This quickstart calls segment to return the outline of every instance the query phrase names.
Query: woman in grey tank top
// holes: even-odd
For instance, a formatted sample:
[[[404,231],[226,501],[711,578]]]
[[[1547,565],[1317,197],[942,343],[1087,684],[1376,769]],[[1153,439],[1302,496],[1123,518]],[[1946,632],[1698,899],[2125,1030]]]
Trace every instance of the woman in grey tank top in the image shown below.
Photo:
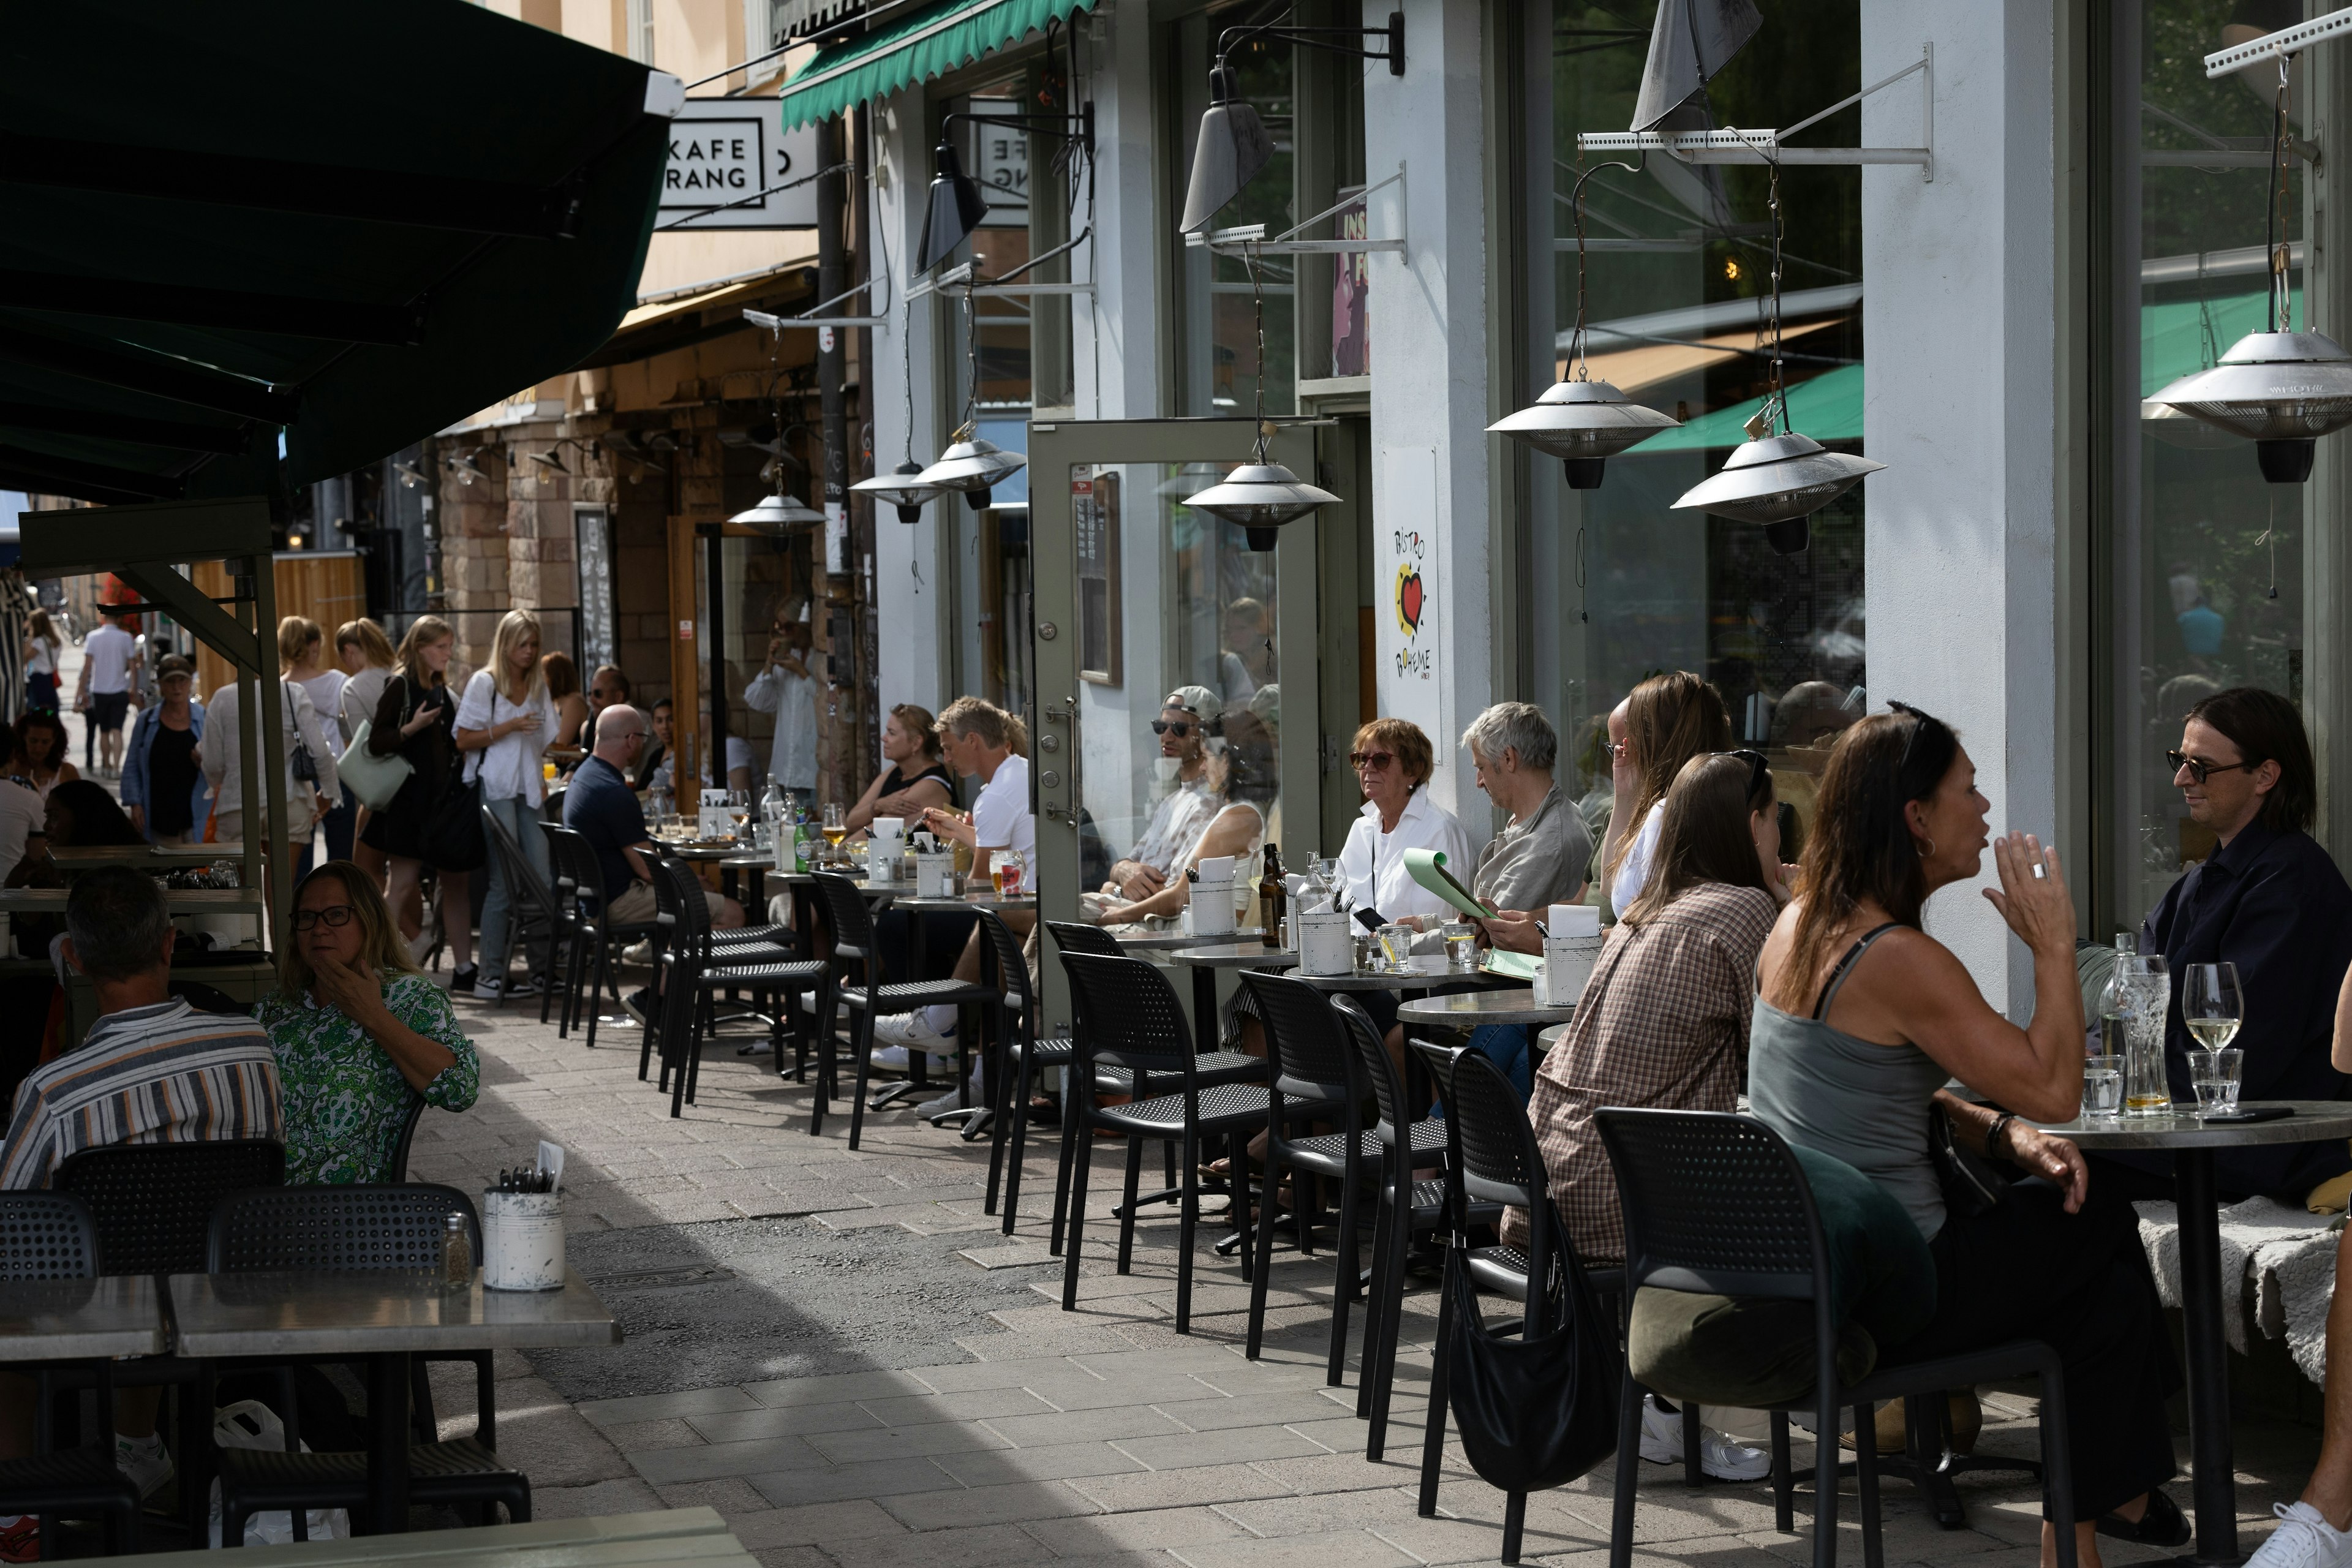
[[[1750,1100],[1755,1114],[1790,1142],[1845,1161],[1887,1187],[1928,1241],[1937,1269],[1938,1313],[1925,1331],[1898,1347],[1904,1362],[1946,1355],[2025,1337],[2052,1343],[2064,1365],[2079,1560],[2095,1563],[2097,1524],[2140,1540],[2188,1539],[2179,1509],[2158,1489],[2176,1472],[2163,1399],[2179,1383],[2132,1209],[2120,1194],[2094,1193],[2079,1150],[1990,1106],[2042,1123],[2072,1120],[2079,1107],[2084,1024],[2074,964],[2074,911],[2055,853],[2022,833],[1990,840],[2001,887],[1984,895],[2033,956],[2036,1004],[2031,1024],[2020,1029],[1989,1005],[1960,960],[1921,929],[1922,906],[1932,892],[1978,877],[1990,810],[1956,733],[1930,716],[1902,705],[1849,728],[1834,745],[1820,787],[1797,900],[1782,914],[1763,952],[1750,1047]],[[1958,1143],[2018,1166],[2020,1178],[1996,1206],[1948,1206],[1930,1146],[1931,1118],[1948,1119]],[[1955,1078],[1991,1103],[1979,1106],[1945,1091]]]

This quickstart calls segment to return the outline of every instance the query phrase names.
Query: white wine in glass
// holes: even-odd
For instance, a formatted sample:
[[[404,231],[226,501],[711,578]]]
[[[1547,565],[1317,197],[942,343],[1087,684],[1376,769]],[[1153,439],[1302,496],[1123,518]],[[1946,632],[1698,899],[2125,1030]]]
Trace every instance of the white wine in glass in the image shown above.
[[[2194,963],[2185,967],[2181,1004],[2184,1023],[2203,1050],[2218,1050],[2229,1046],[2242,1026],[2243,1016],[2242,991],[2233,963]]]

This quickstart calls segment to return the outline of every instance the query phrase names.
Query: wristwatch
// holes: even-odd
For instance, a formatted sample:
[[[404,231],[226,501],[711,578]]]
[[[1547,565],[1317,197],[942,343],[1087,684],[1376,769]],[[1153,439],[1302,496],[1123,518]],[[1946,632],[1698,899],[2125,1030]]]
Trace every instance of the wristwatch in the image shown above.
[[[2001,1144],[2011,1125],[2016,1119],[2014,1113],[2003,1112],[1998,1115],[1988,1130],[1986,1136],[1986,1150],[1989,1156],[2007,1156],[2012,1152],[2002,1148]]]

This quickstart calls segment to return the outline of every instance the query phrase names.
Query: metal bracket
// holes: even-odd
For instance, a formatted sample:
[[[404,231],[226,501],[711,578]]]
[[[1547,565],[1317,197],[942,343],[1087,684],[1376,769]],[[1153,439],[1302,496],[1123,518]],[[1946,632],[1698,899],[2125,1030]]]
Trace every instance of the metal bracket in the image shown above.
[[[2297,51],[2309,46],[2352,34],[2352,6],[2204,56],[2205,75],[2211,80]]]
[[[1235,257],[1285,255],[1347,254],[1368,252],[1404,252],[1406,244],[1402,238],[1301,240],[1293,237],[1307,227],[1366,201],[1371,195],[1392,184],[1403,186],[1407,166],[1401,161],[1396,174],[1315,215],[1270,239],[1265,237],[1265,225],[1257,224],[1220,230],[1193,230],[1184,236],[1188,247],[1206,247],[1215,254]]]
[[[1923,170],[1923,182],[1933,183],[1935,168],[1934,105],[1935,101],[1934,44],[1924,43],[1920,60],[1791,126],[1778,131],[1728,128],[1705,132],[1590,132],[1578,135],[1579,152],[1610,153],[1657,151],[1685,162],[1701,164],[1860,165],[1916,164]],[[1912,147],[1800,148],[1785,146],[1784,140],[1916,73],[1922,78],[1922,145]]]
[[[882,316],[845,317],[823,317],[815,314],[869,288],[873,280],[869,279],[855,283],[847,289],[799,316],[785,317],[747,309],[741,311],[742,317],[754,325],[777,334],[789,328],[868,328],[889,325],[892,318]]]
[[[967,262],[909,284],[904,298],[909,302],[932,293],[960,293],[967,297],[1004,297],[1093,295],[1097,288],[1093,281],[1017,283],[1011,281],[1034,267],[1072,251],[1093,237],[1090,225],[1070,240],[1035,257],[994,279],[978,279],[974,263]]]

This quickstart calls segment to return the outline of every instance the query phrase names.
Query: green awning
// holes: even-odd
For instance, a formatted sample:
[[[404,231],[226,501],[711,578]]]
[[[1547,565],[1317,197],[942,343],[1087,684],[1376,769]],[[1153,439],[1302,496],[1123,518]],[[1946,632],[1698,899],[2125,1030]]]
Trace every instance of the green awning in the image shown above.
[[[360,468],[578,363],[599,348],[634,303],[661,187],[677,81],[635,62],[458,0],[241,0],[226,9],[154,0],[75,0],[11,8],[0,63],[0,484],[112,503],[267,493]]]
[[[2218,357],[2244,335],[2266,330],[2267,291],[2259,290],[2203,300],[2189,300],[2144,304],[2142,310],[2141,372],[2143,398],[2178,378],[2212,366]],[[2290,296],[2290,321],[2303,319],[2300,288]]]
[[[893,93],[912,83],[929,80],[1018,40],[1047,25],[1092,7],[1097,0],[941,0],[859,38],[821,48],[781,90],[784,132],[835,115],[860,103]]]
[[[1820,442],[1861,441],[1863,435],[1864,364],[1840,366],[1821,375],[1788,386],[1787,395],[1790,421],[1794,429]],[[1760,409],[1762,399],[1755,399],[1707,413],[1633,447],[1628,456],[1736,447],[1748,439],[1743,426]]]

